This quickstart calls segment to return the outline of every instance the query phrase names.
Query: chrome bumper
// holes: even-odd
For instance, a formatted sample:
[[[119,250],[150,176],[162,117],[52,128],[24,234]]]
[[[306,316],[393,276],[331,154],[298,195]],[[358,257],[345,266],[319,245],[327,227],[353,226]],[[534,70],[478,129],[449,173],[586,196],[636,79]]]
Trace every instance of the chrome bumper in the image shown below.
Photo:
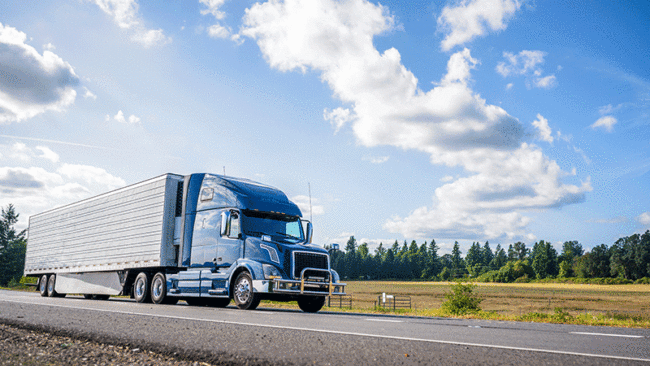
[[[268,293],[273,293],[303,295],[330,296],[335,295],[345,295],[344,287],[347,285],[343,283],[336,283],[332,282],[332,273],[328,270],[313,268],[304,268],[301,272],[300,280],[289,280],[277,278],[271,279],[269,283]],[[306,272],[313,273],[323,273],[322,280],[311,280],[305,276]]]

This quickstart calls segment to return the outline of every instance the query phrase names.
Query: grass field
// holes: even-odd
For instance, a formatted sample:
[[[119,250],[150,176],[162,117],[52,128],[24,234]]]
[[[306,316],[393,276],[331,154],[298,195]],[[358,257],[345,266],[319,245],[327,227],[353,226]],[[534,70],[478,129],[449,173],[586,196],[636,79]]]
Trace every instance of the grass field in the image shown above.
[[[477,283],[476,293],[485,300],[481,303],[482,310],[505,315],[522,315],[528,313],[553,313],[555,308],[562,308],[574,316],[581,313],[602,314],[607,313],[650,318],[650,285],[597,285],[546,283],[521,283],[513,284]],[[411,296],[414,307],[418,309],[438,309],[444,300],[444,293],[450,291],[450,283],[432,282],[395,282],[373,281],[348,281],[346,291],[353,299],[354,307],[372,309],[377,299],[382,293],[405,296]]]
[[[484,299],[481,304],[482,311],[463,317],[502,320],[546,322],[650,328],[650,285],[602,285],[547,283],[518,283],[514,284],[476,283],[475,293]],[[428,316],[449,316],[439,308],[445,299],[444,294],[451,291],[450,287],[454,283],[436,282],[357,281],[347,281],[346,293],[352,297],[352,309],[324,308],[324,310],[376,313],[393,313],[391,310],[376,309],[375,304],[382,293],[401,296],[410,296],[413,308],[409,310],[398,309],[394,312],[399,315]],[[296,303],[263,302],[261,306],[291,308],[297,308]]]

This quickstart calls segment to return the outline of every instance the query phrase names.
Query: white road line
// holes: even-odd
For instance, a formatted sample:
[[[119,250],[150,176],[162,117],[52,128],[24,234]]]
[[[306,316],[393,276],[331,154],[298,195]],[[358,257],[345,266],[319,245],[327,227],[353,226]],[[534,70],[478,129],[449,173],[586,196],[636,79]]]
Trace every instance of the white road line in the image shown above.
[[[381,319],[366,318],[365,320],[367,321],[384,322],[401,323],[403,323],[403,321],[401,320]]]
[[[568,332],[571,334],[589,335],[598,336],[622,337],[631,338],[644,338],[644,336],[634,335],[613,334],[605,333],[601,333],[581,332]]]
[[[595,354],[565,351],[520,347],[508,346],[484,344],[464,342],[437,340],[420,338],[382,335],[364,333],[318,329],[252,323],[210,319],[206,319],[186,317],[122,311],[61,305],[37,303],[13,300],[0,299],[0,302],[7,302],[56,307],[63,308],[94,311],[109,313],[116,313],[128,315],[136,315],[172,319],[215,323],[222,324],[246,326],[262,327],[266,328],[312,332],[330,334],[367,337],[371,338],[413,341],[429,343],[445,344],[467,346],[490,348],[522,351],[539,352],[555,354],[612,359],[650,362],[650,359],[620,356]]]

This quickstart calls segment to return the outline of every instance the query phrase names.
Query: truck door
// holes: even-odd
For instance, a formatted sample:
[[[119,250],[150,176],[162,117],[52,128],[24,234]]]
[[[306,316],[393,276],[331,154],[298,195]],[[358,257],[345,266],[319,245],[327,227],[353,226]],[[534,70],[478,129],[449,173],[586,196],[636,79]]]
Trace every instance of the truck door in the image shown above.
[[[229,267],[238,259],[242,257],[243,253],[243,244],[240,221],[240,212],[232,210],[228,215],[227,213],[221,214],[226,216],[223,220],[227,220],[228,224],[227,229],[222,231],[223,235],[221,235],[218,241],[217,254],[217,267]]]
[[[208,210],[206,211],[198,212],[196,216],[192,240],[191,267],[214,267],[217,254],[218,239],[220,235],[220,216],[218,210]]]

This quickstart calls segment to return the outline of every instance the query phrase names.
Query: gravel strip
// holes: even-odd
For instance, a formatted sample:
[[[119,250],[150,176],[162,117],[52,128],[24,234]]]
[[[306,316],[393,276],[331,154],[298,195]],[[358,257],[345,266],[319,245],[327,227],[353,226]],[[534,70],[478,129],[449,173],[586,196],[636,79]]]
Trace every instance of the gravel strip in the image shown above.
[[[142,349],[119,345],[115,345],[57,335],[40,331],[21,328],[0,323],[0,365],[137,365],[196,366],[213,365],[209,363],[187,360],[165,355]]]

